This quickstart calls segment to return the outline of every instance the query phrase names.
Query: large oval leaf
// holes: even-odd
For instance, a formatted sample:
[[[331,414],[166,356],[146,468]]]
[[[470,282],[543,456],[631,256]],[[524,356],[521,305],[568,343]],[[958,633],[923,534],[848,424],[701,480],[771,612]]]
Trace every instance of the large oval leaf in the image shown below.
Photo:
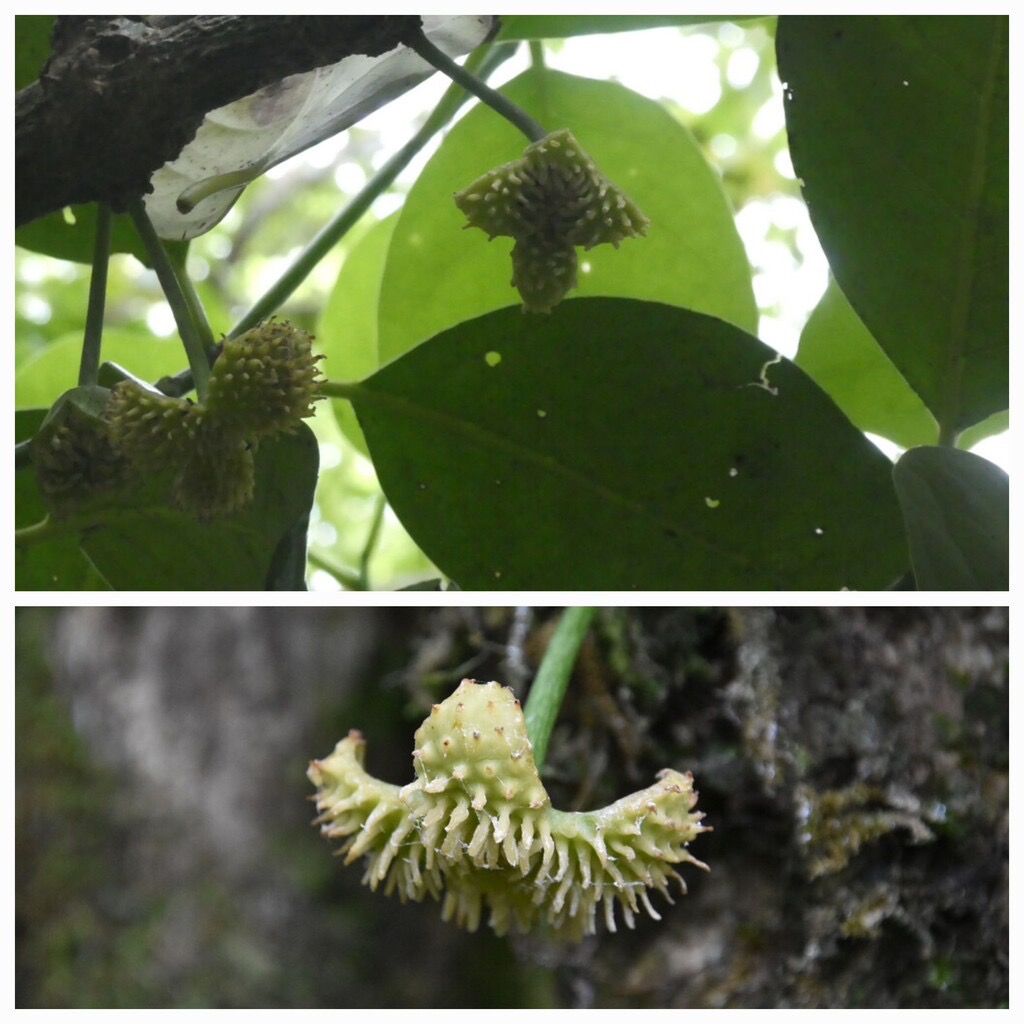
[[[606,244],[581,254],[578,295],[615,295],[648,299],[694,308],[753,330],[758,322],[748,261],[719,179],[705,160],[691,134],[659,104],[613,82],[590,80],[535,67],[503,88],[503,92],[549,130],[568,127],[604,174],[631,196],[651,221],[647,237],[627,240],[616,250]],[[381,291],[379,345],[382,363],[455,323],[520,301],[511,284],[510,239],[487,242],[483,232],[461,230],[464,219],[452,201],[452,195],[494,165],[519,157],[527,144],[515,128],[489,108],[478,105],[454,126],[407,196],[390,248]]]
[[[918,447],[906,452],[894,468],[894,482],[905,519],[912,564],[918,590],[1009,590],[1009,480],[1006,473],[989,461],[971,453],[944,447]]]
[[[783,17],[776,32],[779,73],[786,86],[785,107],[793,165],[803,181],[812,220],[841,288],[869,330],[936,417],[947,437],[1008,405],[1008,19],[1004,17]]]
[[[591,298],[564,303],[548,317],[526,317],[513,307],[453,327],[384,367],[355,391],[354,400],[384,491],[403,523],[428,556],[464,589],[873,589],[887,586],[907,568],[902,526],[891,480],[891,465],[808,377],[756,339],[720,320],[666,305],[632,300]]]

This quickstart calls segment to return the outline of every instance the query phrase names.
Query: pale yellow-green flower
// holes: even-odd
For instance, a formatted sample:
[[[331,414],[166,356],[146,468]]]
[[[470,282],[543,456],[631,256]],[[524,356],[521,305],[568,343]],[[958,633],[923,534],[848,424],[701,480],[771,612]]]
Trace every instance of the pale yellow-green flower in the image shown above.
[[[705,869],[686,847],[706,826],[702,825],[690,774],[664,769],[655,784],[597,811],[564,813],[553,808],[536,769],[521,709],[511,690],[497,684],[464,680],[453,694],[434,709],[415,735],[415,780],[402,788],[373,779],[363,769],[364,740],[352,732],[326,760],[313,762],[308,773],[317,788],[318,822],[326,836],[345,840],[346,863],[366,855],[365,883],[416,901],[428,896],[442,901],[442,918],[475,931],[485,914],[497,935],[544,926],[557,936],[574,940],[596,931],[598,914],[612,932],[616,927],[616,906],[629,927],[641,908],[658,919],[647,890],[656,889],[671,902],[668,885],[673,879],[686,891],[676,867],[685,861]]]

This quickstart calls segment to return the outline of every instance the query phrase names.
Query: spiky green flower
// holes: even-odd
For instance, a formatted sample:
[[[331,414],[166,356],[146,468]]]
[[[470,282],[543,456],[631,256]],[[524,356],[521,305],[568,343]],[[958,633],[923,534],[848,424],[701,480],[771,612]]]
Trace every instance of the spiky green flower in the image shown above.
[[[189,424],[192,428],[182,448],[171,490],[171,502],[177,508],[204,522],[238,511],[250,503],[255,489],[255,466],[252,443],[207,413],[196,418]]]
[[[115,444],[132,462],[137,473],[148,474],[173,469],[170,499],[175,507],[204,521],[239,510],[249,503],[254,492],[255,470],[252,441],[245,437],[235,424],[212,413],[208,407],[183,398],[172,398],[143,387],[132,381],[121,381],[114,389],[106,414]]]
[[[576,284],[576,246],[588,249],[605,242],[616,246],[625,238],[645,234],[649,222],[633,201],[603,174],[567,129],[553,132],[527,148],[521,158],[492,169],[454,195],[456,204],[467,217],[469,226],[480,227],[491,238],[510,235],[517,241],[512,253],[514,272],[512,283],[520,291],[526,311],[549,312]]]
[[[689,853],[686,845],[703,830],[690,775],[665,769],[655,784],[597,811],[564,812],[553,809],[536,768],[520,705],[508,687],[465,680],[449,698],[435,707],[417,732],[413,756],[416,780],[401,789],[372,779],[362,768],[362,738],[354,733],[340,743],[331,758],[310,766],[323,832],[334,838],[353,837],[344,848],[349,861],[365,852],[368,858],[367,879],[373,888],[382,881],[405,898],[441,897],[443,918],[475,931],[486,911],[496,934],[545,926],[556,936],[576,940],[597,930],[598,912],[610,931],[616,928],[616,906],[630,928],[640,908],[658,918],[647,891],[654,888],[671,901],[668,887],[672,878],[686,891],[676,866],[685,862],[706,867]]]
[[[315,401],[319,399],[320,380],[317,364],[322,357],[313,354],[311,335],[287,323],[272,319],[232,339],[226,339],[211,372],[206,403],[210,412],[242,433],[256,438],[294,431],[302,419],[312,415]]]
[[[180,463],[183,449],[205,415],[203,408],[185,398],[174,398],[143,386],[132,380],[123,380],[114,386],[106,411],[111,436],[119,449],[150,472]]]

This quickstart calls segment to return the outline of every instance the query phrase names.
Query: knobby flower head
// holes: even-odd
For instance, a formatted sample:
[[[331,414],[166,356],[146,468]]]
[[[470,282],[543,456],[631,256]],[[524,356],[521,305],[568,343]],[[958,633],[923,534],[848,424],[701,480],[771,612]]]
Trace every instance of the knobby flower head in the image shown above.
[[[512,283],[519,291],[526,311],[549,312],[576,284],[576,246],[588,249],[605,242],[617,247],[621,239],[645,234],[649,222],[636,204],[602,173],[568,130],[557,131],[528,147],[521,158],[489,171],[455,195],[455,203],[467,217],[469,226],[479,227],[492,238],[502,235],[514,237]]]
[[[536,769],[520,705],[509,688],[465,679],[453,695],[435,707],[415,735],[414,781],[401,788],[371,778],[363,767],[364,740],[352,732],[327,759],[311,763],[309,777],[317,787],[318,822],[326,836],[347,840],[342,848],[347,863],[366,855],[366,883],[417,901],[428,895],[442,901],[442,918],[476,931],[486,910],[496,934],[545,926],[557,937],[575,940],[596,931],[599,912],[609,930],[616,931],[616,906],[629,928],[641,907],[658,920],[647,891],[656,889],[671,902],[669,883],[674,879],[685,893],[685,884],[675,868],[684,861],[706,869],[686,847],[703,830],[690,774],[664,769],[655,784],[597,811],[564,813],[553,808]]]

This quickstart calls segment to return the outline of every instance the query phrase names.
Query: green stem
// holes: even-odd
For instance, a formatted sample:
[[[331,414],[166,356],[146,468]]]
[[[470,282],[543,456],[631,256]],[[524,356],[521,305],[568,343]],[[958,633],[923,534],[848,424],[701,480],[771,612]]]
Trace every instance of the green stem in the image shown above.
[[[543,767],[551,732],[565,693],[578,652],[596,611],[593,607],[566,608],[551,638],[537,674],[531,686],[524,710],[527,732],[531,742],[535,762],[539,772]]]
[[[179,258],[169,252],[169,258],[176,269],[176,276],[187,305],[191,320],[199,335],[207,356],[207,362],[211,364],[217,348],[217,342],[203,306],[192,280],[187,272],[187,250],[183,249]]]
[[[78,380],[80,386],[97,384],[104,317],[111,235],[111,220],[110,207],[100,202],[97,206],[97,223],[86,319]]]
[[[136,198],[129,204],[128,211],[143,242],[175,319],[179,334],[185,349],[198,399],[203,402],[206,396],[210,365],[200,331],[193,321],[189,302],[185,295],[173,264],[167,254],[150,221],[141,198]]]
[[[308,553],[308,559],[311,564],[333,576],[347,590],[361,591],[362,587],[359,574],[338,565],[321,554],[311,547]]]
[[[364,591],[370,590],[369,581],[369,563],[379,537],[386,505],[386,499],[382,493],[377,497],[369,532],[360,559],[359,573],[360,589]]]
[[[470,70],[458,64],[421,34],[406,40],[407,45],[426,61],[449,77],[509,121],[533,142],[537,142],[544,138],[548,133],[518,106],[487,85]]]
[[[248,330],[276,311],[306,279],[319,262],[361,218],[376,198],[382,194],[421,150],[451,119],[468,98],[465,88],[452,85],[415,135],[377,171],[360,191],[309,243],[292,264],[262,297],[258,299],[229,332],[228,337],[233,338]],[[505,45],[479,49],[470,59],[481,75],[488,75],[511,55],[513,49]],[[480,82],[474,74],[473,82]]]

